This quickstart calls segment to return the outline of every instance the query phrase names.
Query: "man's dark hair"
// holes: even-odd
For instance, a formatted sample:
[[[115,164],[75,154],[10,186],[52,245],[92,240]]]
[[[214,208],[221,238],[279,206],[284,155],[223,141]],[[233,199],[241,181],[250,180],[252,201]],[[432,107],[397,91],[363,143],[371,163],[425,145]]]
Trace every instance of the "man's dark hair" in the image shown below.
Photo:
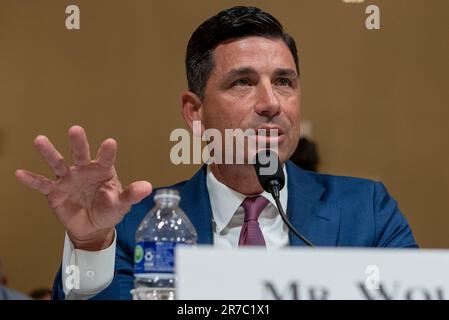
[[[296,70],[299,75],[299,64],[297,50],[295,42],[292,37],[285,32],[280,22],[271,15],[255,7],[237,6],[220,12],[216,15],[206,20],[195,30],[190,39],[187,48],[185,62],[189,90],[193,92],[202,99],[204,98],[204,92],[207,81],[214,66],[212,52],[218,45],[228,40],[241,38],[251,36],[259,36],[267,38],[282,39],[290,50],[295,62]]]
[[[30,297],[35,300],[41,300],[46,298],[47,297],[51,297],[52,291],[51,289],[47,288],[37,288],[39,289],[35,289],[30,293]]]

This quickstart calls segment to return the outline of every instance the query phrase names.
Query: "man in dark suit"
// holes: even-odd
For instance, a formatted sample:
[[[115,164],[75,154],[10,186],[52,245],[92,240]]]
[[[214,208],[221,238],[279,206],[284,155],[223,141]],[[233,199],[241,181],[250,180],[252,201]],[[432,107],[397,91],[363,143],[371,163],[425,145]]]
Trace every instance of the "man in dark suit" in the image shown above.
[[[252,7],[236,7],[221,12],[200,25],[191,37],[187,48],[186,65],[189,90],[182,94],[182,115],[191,130],[194,121],[201,121],[201,131],[213,128],[223,133],[225,129],[277,129],[279,136],[257,136],[257,141],[263,140],[270,145],[276,139],[279,157],[287,180],[286,186],[281,192],[281,200],[293,225],[316,246],[417,247],[412,232],[396,204],[381,183],[355,178],[325,175],[305,171],[288,161],[295,149],[299,140],[300,91],[298,57],[295,42],[283,29],[280,23],[268,13]],[[133,256],[135,231],[143,217],[154,204],[151,183],[138,180],[123,190],[114,167],[117,144],[112,138],[103,141],[95,160],[91,159],[86,135],[83,128],[75,126],[68,131],[75,165],[68,166],[60,154],[46,137],[38,136],[34,143],[57,177],[54,181],[25,170],[18,170],[15,175],[24,184],[38,190],[47,196],[50,206],[67,231],[62,268],[76,264],[80,273],[78,286],[70,286],[65,271],[57,275],[54,288],[54,298],[65,298],[129,299],[133,280]],[[258,213],[257,233],[260,237],[255,243],[269,247],[300,246],[305,244],[289,233],[278,214],[272,197],[261,189],[252,164],[221,164],[213,163],[202,168],[188,181],[171,186],[180,192],[181,206],[197,230],[199,243],[231,248],[252,243],[242,235],[247,212],[245,203],[257,198],[263,203]]]

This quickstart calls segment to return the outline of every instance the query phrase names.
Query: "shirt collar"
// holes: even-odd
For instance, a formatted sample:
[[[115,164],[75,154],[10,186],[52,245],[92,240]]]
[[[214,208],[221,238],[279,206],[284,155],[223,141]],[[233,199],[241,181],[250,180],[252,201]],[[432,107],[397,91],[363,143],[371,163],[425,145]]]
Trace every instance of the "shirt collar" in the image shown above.
[[[240,193],[230,188],[216,179],[208,165],[207,170],[206,183],[209,195],[215,227],[217,232],[221,232],[228,224],[233,216],[237,211],[246,197],[246,195]],[[286,212],[288,198],[286,166],[284,164],[283,168],[285,179],[285,186],[280,192],[280,203]],[[270,193],[264,191],[261,195],[268,199],[271,203],[267,206],[273,205],[276,208],[276,202]]]

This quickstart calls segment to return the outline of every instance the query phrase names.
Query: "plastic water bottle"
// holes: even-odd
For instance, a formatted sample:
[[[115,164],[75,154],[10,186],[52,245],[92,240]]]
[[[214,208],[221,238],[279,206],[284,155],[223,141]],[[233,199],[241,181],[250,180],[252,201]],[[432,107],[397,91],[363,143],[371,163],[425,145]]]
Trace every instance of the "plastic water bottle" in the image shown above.
[[[156,203],[142,221],[136,232],[136,244],[134,258],[135,267],[134,270],[134,289],[132,292],[134,300],[171,300],[175,299],[175,289],[176,279],[174,270],[175,258],[175,248],[181,244],[194,245],[197,241],[197,234],[193,225],[186,215],[179,206],[180,198],[179,194],[176,190],[168,189],[159,189],[154,198]]]

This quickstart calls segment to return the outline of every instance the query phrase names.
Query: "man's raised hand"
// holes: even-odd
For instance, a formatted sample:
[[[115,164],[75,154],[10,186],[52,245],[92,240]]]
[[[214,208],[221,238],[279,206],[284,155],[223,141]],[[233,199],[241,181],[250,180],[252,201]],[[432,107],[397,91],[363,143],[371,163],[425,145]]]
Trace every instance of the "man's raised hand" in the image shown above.
[[[73,161],[73,165],[69,166],[47,137],[41,135],[35,138],[34,143],[39,152],[55,174],[56,178],[52,180],[27,170],[16,170],[16,177],[23,184],[39,191],[47,197],[50,206],[54,213],[65,228],[76,248],[95,251],[108,247],[113,241],[115,227],[130,209],[132,205],[138,203],[152,192],[152,185],[146,181],[139,181],[131,183],[124,191],[118,177],[114,165],[118,145],[114,139],[108,139],[104,141],[99,149],[95,160],[91,160],[89,146],[86,134],[83,128],[79,126],[72,126],[69,130],[69,137]]]

